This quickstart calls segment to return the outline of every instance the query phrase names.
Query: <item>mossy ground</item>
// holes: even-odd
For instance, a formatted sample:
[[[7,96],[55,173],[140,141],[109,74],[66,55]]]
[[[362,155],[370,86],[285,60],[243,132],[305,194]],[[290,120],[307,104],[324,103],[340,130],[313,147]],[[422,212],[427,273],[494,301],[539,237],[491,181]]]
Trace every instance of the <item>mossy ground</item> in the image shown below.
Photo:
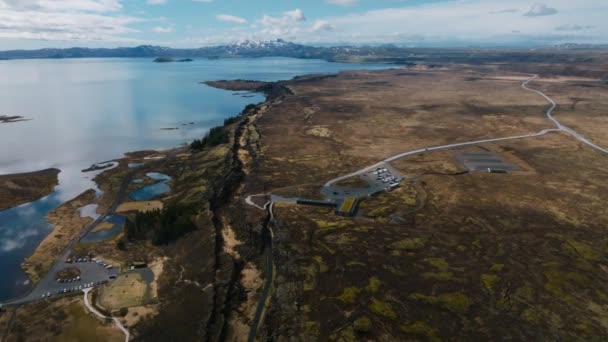
[[[526,171],[516,174],[465,173],[450,151],[431,152],[394,161],[391,165],[413,180],[404,182],[400,189],[365,199],[356,218],[338,218],[331,209],[282,204],[276,207],[276,261],[279,277],[270,327],[279,336],[296,336],[303,330],[290,329],[303,320],[318,322],[313,331],[316,340],[350,338],[350,328],[359,317],[370,318],[372,329],[361,336],[354,327],[355,339],[386,340],[429,339],[492,340],[497,336],[513,340],[594,340],[608,334],[606,314],[608,273],[607,255],[608,199],[608,159],[562,134],[550,134],[546,136],[471,147],[465,151],[494,152],[512,160]],[[547,100],[521,89],[521,81],[495,78],[505,66],[448,66],[445,70],[396,71],[351,73],[317,82],[295,82],[292,86],[297,95],[287,98],[259,121],[262,155],[247,185],[247,193],[260,193],[297,184],[316,184],[353,171],[397,153],[427,146],[538,131],[550,127],[544,116]],[[324,125],[332,131],[331,139],[305,135],[310,127]],[[554,83],[545,90],[569,102],[562,86]],[[389,87],[369,87],[374,80],[388,83]],[[316,108],[314,116],[306,118],[303,108]]]

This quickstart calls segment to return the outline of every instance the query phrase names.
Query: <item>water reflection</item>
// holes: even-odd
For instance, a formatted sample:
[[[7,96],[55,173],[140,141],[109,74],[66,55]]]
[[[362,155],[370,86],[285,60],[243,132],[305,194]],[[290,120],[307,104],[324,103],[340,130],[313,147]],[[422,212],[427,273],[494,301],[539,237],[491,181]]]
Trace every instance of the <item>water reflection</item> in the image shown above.
[[[47,213],[62,203],[95,186],[92,180],[96,173],[82,173],[81,170],[95,163],[121,157],[124,152],[175,146],[202,136],[210,127],[220,124],[225,117],[237,114],[246,104],[263,101],[261,94],[246,98],[199,84],[202,80],[233,79],[255,79],[269,81],[292,78],[296,75],[354,69],[386,68],[382,66],[329,63],[322,61],[279,58],[200,60],[190,63],[174,63],[159,65],[146,59],[97,59],[25,60],[3,61],[0,65],[0,115],[20,115],[33,120],[11,124],[0,124],[0,174],[33,171],[54,167],[62,171],[59,175],[60,184],[52,195],[35,202],[0,212],[0,301],[19,295],[25,290],[22,284],[27,278],[18,266],[52,229],[44,219]],[[179,130],[165,131],[162,127],[179,127]]]

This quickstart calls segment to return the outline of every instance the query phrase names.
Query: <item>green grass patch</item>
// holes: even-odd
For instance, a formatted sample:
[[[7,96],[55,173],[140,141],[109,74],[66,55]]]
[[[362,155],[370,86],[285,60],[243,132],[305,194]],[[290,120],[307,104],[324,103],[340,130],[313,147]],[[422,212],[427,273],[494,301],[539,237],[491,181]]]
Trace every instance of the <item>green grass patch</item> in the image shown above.
[[[423,278],[428,280],[447,281],[455,280],[455,279],[452,272],[425,272],[421,274]]]
[[[533,308],[526,308],[521,314],[521,318],[525,321],[534,325],[539,325],[542,321],[542,314]]]
[[[319,229],[325,229],[339,227],[341,226],[339,222],[334,222],[319,220],[314,220],[314,221],[317,225]]]
[[[544,236],[552,238],[562,241],[562,249],[571,255],[575,257],[580,257],[588,261],[593,262],[599,261],[601,258],[601,254],[595,251],[593,247],[589,244],[582,242],[562,234],[549,233]]]
[[[449,271],[450,267],[448,263],[444,259],[438,258],[427,258],[423,260],[430,265],[437,269],[437,272],[424,272],[421,276],[425,279],[432,280],[447,281],[454,280],[453,273]]]
[[[324,273],[328,271],[329,269],[322,256],[314,256],[313,259],[318,266],[319,268],[320,273]]]
[[[571,304],[576,302],[575,298],[564,291],[569,291],[576,292],[577,290],[572,288],[575,283],[585,287],[589,280],[585,275],[573,272],[563,272],[555,270],[549,270],[544,272],[547,281],[545,284],[545,289],[554,295],[554,296]]]
[[[415,196],[413,196],[409,194],[405,194],[401,196],[401,198],[406,205],[411,206],[416,206],[417,202]]]
[[[424,302],[429,304],[438,305],[447,309],[455,313],[462,314],[466,314],[472,304],[471,299],[466,295],[460,292],[456,292],[452,293],[445,293],[438,296],[428,296],[423,294],[417,293],[412,294],[408,297],[409,299]]]
[[[361,291],[362,290],[356,287],[348,287],[343,290],[342,294],[335,298],[340,301],[347,304],[354,304],[356,301],[357,297]]]
[[[331,341],[348,342],[353,342],[357,341],[355,334],[354,328],[352,327],[348,327],[343,329],[342,329],[337,332],[333,333],[329,336],[329,340]]]
[[[438,258],[428,258],[423,260],[426,260],[424,261],[441,271],[444,272],[449,270],[449,265],[444,259]]]
[[[314,321],[306,321],[304,324],[304,331],[307,335],[317,337],[320,335],[320,325],[318,322]]]
[[[358,333],[363,334],[371,332],[372,328],[372,321],[368,317],[364,316],[355,320],[353,324],[354,330]]]
[[[376,293],[378,290],[381,284],[381,282],[376,276],[369,278],[369,280],[366,290],[372,293]]]
[[[424,337],[427,341],[434,342],[440,342],[441,340],[434,329],[426,323],[421,321],[419,321],[412,324],[406,325],[401,325],[400,330],[405,333],[419,337]]]
[[[499,279],[500,278],[496,275],[492,274],[482,274],[480,278],[481,278],[481,282],[484,288],[489,291],[492,292],[495,285]]]
[[[425,247],[428,240],[424,238],[410,238],[406,239],[403,239],[399,241],[393,243],[389,246],[391,249],[398,250],[417,250],[421,249]]]
[[[397,208],[389,207],[381,207],[369,211],[367,214],[368,217],[373,218],[385,217],[395,212]]]
[[[397,318],[397,316],[391,305],[388,303],[372,298],[369,306],[369,310],[373,313],[383,317],[388,318],[393,320]]]
[[[72,320],[70,324],[63,327],[61,334],[57,338],[58,341],[85,341],[100,342],[116,340],[106,335],[107,331],[104,332],[104,324],[86,313],[83,308],[79,303],[74,303],[67,308],[69,316]]]
[[[562,248],[570,253],[576,257],[581,257],[586,260],[591,262],[595,262],[600,261],[601,255],[594,250],[591,245],[571,239],[567,239],[562,245]]]
[[[495,272],[500,272],[504,269],[505,265],[503,264],[495,264],[491,266],[491,270]]]
[[[368,265],[362,262],[355,261],[351,261],[346,264],[349,267],[365,267]]]

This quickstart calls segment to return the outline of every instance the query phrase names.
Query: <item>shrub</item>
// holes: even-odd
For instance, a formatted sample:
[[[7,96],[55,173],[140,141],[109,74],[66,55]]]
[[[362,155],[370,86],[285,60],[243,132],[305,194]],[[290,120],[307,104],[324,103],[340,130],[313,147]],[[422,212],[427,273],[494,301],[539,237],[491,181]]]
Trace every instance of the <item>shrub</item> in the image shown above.
[[[372,297],[372,301],[369,306],[370,311],[376,314],[393,320],[397,318],[396,314],[389,303],[383,302]]]
[[[362,334],[368,333],[371,331],[372,327],[372,322],[369,318],[364,316],[354,321],[354,325],[353,325],[356,332]]]

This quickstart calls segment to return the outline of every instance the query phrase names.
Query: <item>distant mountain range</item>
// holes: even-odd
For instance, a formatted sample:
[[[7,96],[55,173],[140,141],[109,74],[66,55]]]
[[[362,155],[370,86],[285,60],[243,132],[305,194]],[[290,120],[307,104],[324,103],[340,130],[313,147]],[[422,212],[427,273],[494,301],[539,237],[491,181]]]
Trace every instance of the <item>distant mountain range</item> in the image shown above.
[[[563,49],[569,49],[573,50],[578,49],[608,49],[608,44],[588,44],[568,43],[563,43],[565,44],[560,44],[555,46],[556,48]]]
[[[166,47],[146,45],[134,47],[104,48],[75,48],[57,49],[51,48],[35,50],[22,50],[0,51],[0,60],[6,59],[91,58],[107,58],[111,57],[134,58],[150,58],[159,61],[167,61],[175,59],[204,58],[210,59],[248,57],[287,57],[309,59],[323,59],[328,61],[382,63],[413,65],[422,61],[435,63],[456,62],[464,62],[471,63],[473,58],[480,62],[513,61],[544,61],[557,59],[550,50],[564,50],[607,49],[608,45],[575,44],[571,43],[538,49],[478,48],[410,48],[391,45],[364,46],[314,47],[277,39],[266,41],[247,41],[235,44],[189,49],[177,49]],[[479,55],[480,50],[484,52],[483,56]]]
[[[139,57],[152,58],[161,57],[184,58],[216,58],[239,57],[259,57],[278,56],[304,58],[320,58],[327,49],[308,46],[292,43],[279,39],[270,41],[248,41],[237,44],[191,49],[175,49],[166,47],[146,45],[135,47],[105,48],[81,48],[77,47],[62,49],[51,48],[34,50],[22,50],[0,51],[0,58],[9,59],[58,58],[125,57]]]

